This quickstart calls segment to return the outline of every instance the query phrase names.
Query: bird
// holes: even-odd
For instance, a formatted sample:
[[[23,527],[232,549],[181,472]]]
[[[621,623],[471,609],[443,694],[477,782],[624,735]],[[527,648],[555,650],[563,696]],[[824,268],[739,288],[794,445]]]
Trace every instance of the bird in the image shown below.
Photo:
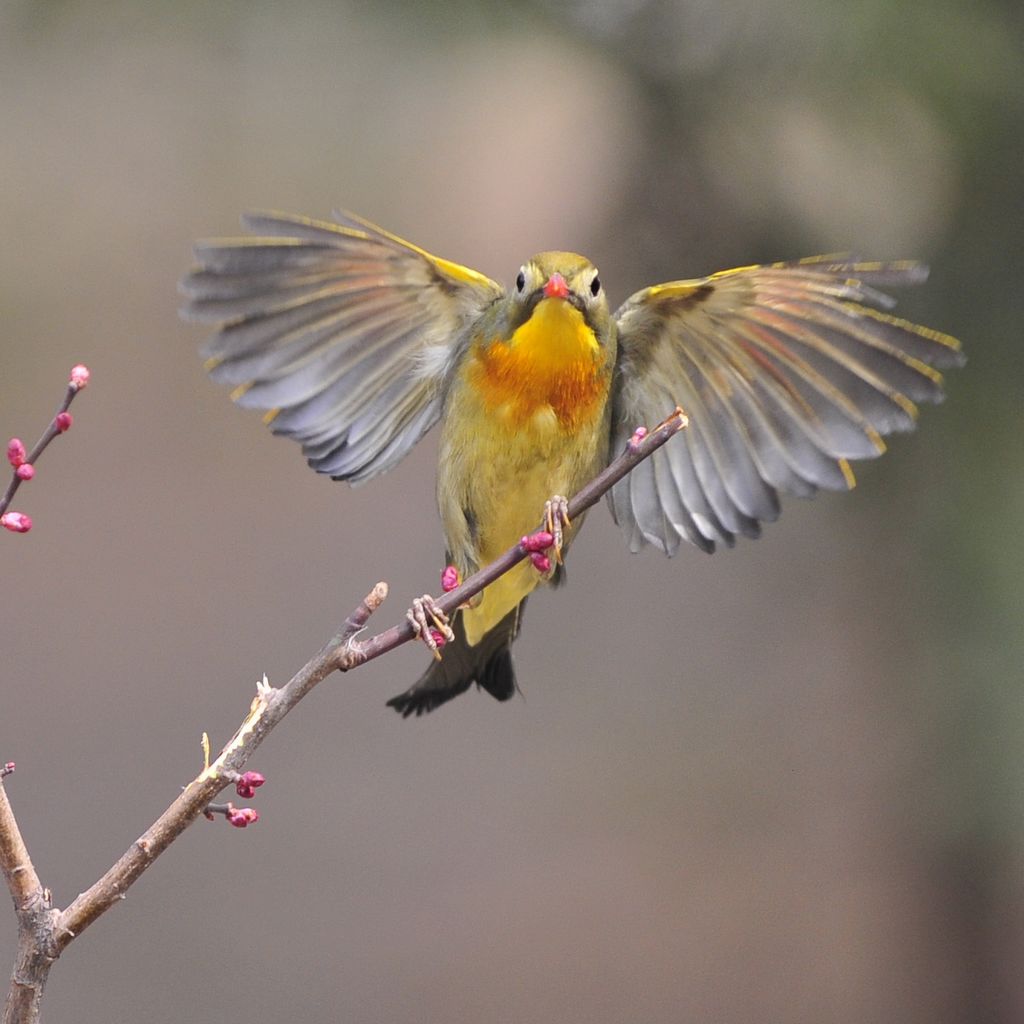
[[[259,409],[274,433],[297,441],[314,471],[358,485],[392,468],[440,421],[437,498],[449,565],[462,580],[501,554],[546,517],[553,554],[521,562],[456,612],[449,623],[428,597],[413,603],[409,620],[436,657],[416,683],[387,703],[404,717],[423,715],[475,685],[503,702],[519,691],[511,654],[527,597],[539,585],[564,579],[564,556],[583,522],[568,518],[566,499],[622,450],[638,425],[657,422],[678,406],[687,412],[689,426],[612,488],[608,502],[632,552],[650,545],[671,557],[685,540],[706,553],[754,537],[780,514],[780,494],[811,497],[819,490],[847,490],[855,484],[850,462],[882,454],[885,435],[914,429],[920,404],[944,399],[942,371],[964,364],[960,342],[945,333],[901,320],[890,312],[895,302],[881,288],[921,283],[928,269],[918,261],[868,261],[840,255],[745,266],[642,288],[612,311],[596,265],[572,252],[544,251],[523,263],[509,288],[468,267],[430,253],[353,213],[334,211],[330,220],[258,210],[242,216],[246,236],[196,242],[193,266],[181,283],[184,318],[217,326],[203,349],[209,374],[242,407]]]

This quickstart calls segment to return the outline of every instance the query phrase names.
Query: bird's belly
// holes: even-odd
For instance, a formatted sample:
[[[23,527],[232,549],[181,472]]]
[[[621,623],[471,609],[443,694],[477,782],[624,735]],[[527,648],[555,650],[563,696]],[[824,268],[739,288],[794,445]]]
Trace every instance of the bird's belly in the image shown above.
[[[481,422],[487,425],[469,441],[442,436],[439,496],[450,551],[462,571],[488,564],[541,523],[545,501],[554,494],[570,496],[604,465],[607,453],[607,423],[603,412],[583,427],[566,430],[550,407],[541,405],[529,419],[509,430],[503,426],[500,408]],[[473,645],[535,589],[541,577],[527,560],[485,589],[477,605],[463,612],[468,641]],[[575,521],[567,533],[567,545],[580,523]]]
[[[498,556],[525,533],[536,529],[541,520],[544,502],[554,494],[571,495],[599,468],[597,429],[568,434],[560,429],[549,407],[544,407],[512,437],[498,431],[486,438],[472,468],[467,490],[470,508],[475,511],[479,563],[485,564]]]

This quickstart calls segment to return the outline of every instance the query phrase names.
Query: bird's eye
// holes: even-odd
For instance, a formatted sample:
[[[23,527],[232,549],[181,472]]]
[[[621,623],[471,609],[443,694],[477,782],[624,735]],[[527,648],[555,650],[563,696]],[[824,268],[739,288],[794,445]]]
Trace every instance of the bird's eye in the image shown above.
[[[521,269],[516,278],[516,288],[519,293],[523,292],[526,280],[524,271]]]
[[[595,297],[600,293],[601,289],[601,283],[599,277],[595,276],[592,281],[590,286],[591,294]]]

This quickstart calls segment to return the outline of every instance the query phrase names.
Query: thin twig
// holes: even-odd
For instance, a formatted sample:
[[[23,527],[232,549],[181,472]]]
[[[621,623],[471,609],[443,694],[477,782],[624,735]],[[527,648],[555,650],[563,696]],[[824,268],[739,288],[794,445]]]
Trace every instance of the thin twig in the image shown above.
[[[54,438],[67,431],[71,421],[68,410],[75,397],[86,385],[89,379],[89,371],[82,365],[73,368],[62,402],[39,439],[30,451],[24,454],[16,466],[12,459],[12,477],[4,494],[0,501],[0,515],[6,512],[13,498],[20,486],[27,478],[19,474],[19,466],[26,465],[33,467],[43,452]]]
[[[188,785],[181,794],[96,883],[77,897],[59,917],[55,942],[59,952],[116,902],[123,899],[128,888],[213,800],[227,786],[272,729],[320,682],[335,669],[334,653],[349,643],[387,596],[387,584],[378,583],[346,621],[342,629],[283,687],[277,689],[261,682],[247,716],[215,760]]]

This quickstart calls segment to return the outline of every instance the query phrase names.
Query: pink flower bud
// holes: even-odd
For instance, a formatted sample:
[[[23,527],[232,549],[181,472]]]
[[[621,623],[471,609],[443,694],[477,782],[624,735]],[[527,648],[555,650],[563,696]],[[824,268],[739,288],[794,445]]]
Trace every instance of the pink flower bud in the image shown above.
[[[554,538],[552,534],[546,531],[539,531],[535,533],[521,538],[520,543],[524,551],[532,553],[541,552],[551,547],[554,542]]]
[[[71,370],[69,384],[79,390],[87,386],[90,378],[90,371],[85,365],[77,364]]]
[[[27,533],[32,527],[32,519],[27,515],[19,512],[11,511],[0,515],[0,524],[9,531],[21,533]]]
[[[629,442],[629,448],[632,450],[636,450],[642,440],[647,436],[648,432],[647,428],[643,426],[639,426],[634,431]]]
[[[243,828],[250,824],[258,821],[260,816],[258,812],[251,808],[237,808],[231,807],[228,812],[227,819],[233,827]]]
[[[447,643],[447,638],[439,631],[433,628],[428,631],[438,649],[442,647]]]
[[[59,432],[66,432],[73,425],[73,419],[70,413],[65,411],[58,414],[55,418],[55,424]]]
[[[266,782],[265,778],[261,773],[253,771],[246,771],[236,782],[236,792],[240,797],[248,799],[253,797],[257,788],[261,787]]]
[[[0,778],[3,778],[13,773],[16,768],[15,762],[11,761],[4,764],[0,770]]]
[[[444,592],[448,593],[457,588],[459,584],[459,576],[458,571],[455,566],[449,565],[442,571],[441,578],[441,584]]]
[[[11,438],[7,445],[7,458],[12,467],[17,468],[25,462],[26,456],[26,449],[22,441],[17,438]]]
[[[28,463],[23,463],[17,467],[16,472],[17,477],[24,481],[30,480],[34,477],[35,473],[34,467]]]
[[[550,559],[544,554],[540,552],[533,552],[530,556],[532,564],[536,570],[542,573],[546,573],[550,571],[551,567]]]

